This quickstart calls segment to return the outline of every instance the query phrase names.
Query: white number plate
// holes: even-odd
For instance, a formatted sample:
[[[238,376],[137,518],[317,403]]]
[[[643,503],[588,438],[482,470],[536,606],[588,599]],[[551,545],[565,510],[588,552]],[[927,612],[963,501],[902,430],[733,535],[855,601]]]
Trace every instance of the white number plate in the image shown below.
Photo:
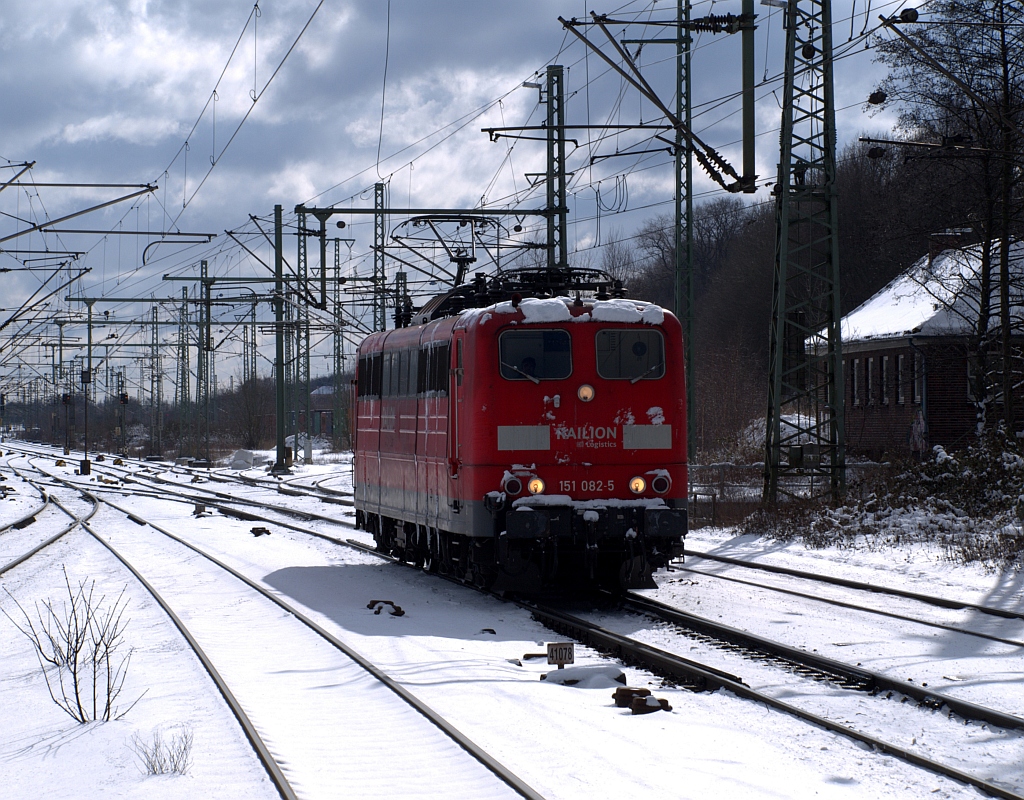
[[[547,661],[549,665],[574,664],[574,643],[547,643]]]

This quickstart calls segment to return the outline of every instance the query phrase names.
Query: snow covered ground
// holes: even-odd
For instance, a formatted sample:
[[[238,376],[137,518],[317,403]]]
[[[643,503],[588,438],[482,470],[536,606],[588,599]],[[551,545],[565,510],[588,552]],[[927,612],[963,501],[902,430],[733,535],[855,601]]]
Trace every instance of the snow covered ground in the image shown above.
[[[674,709],[640,717],[613,706],[608,678],[569,688],[538,680],[548,666],[521,658],[557,637],[517,609],[421,573],[380,562],[367,554],[274,526],[270,536],[253,537],[250,524],[216,514],[195,519],[192,505],[142,496],[111,500],[188,539],[294,603],[433,707],[541,794],[550,798],[733,798],[920,798],[977,796],[967,788],[726,693],[696,694],[664,687],[646,672],[625,668],[630,686],[648,686]],[[88,579],[110,598],[127,586],[133,654],[123,704],[142,698],[122,720],[80,726],[51,702],[30,644],[3,615],[0,625],[0,797],[274,797],[275,791],[227,707],[182,638],[146,592],[96,540],[79,528],[0,579],[0,583],[27,608],[64,592],[62,566],[75,581]],[[376,715],[370,688],[363,702],[350,700],[361,679],[329,665],[315,665],[307,641],[275,631],[275,639],[228,671],[238,694],[253,697],[247,708],[286,771],[305,777],[297,783],[302,797],[371,797],[373,769],[403,773],[404,796],[449,797],[448,789],[474,779],[439,747],[436,763],[403,758],[405,723]],[[939,687],[945,692],[1021,715],[1021,652],[1005,645],[965,643],[952,636],[914,633],[881,617],[872,623],[805,601],[682,571],[661,576],[654,596],[701,614],[843,660]],[[1022,577],[953,565],[921,544],[908,551],[818,550],[738,536],[731,529],[701,529],[688,540],[698,550],[748,558],[1023,610]],[[131,550],[141,571],[176,591],[188,624],[223,664],[260,639],[259,621],[238,616],[247,597],[206,602],[207,567],[169,540],[107,509],[94,520],[96,531]],[[194,735],[193,767],[184,775],[145,776],[131,743],[161,730],[166,740],[187,727]],[[306,672],[307,686],[287,701],[268,705],[259,696],[281,670]],[[339,735],[346,712],[361,723],[376,721],[376,761]],[[1000,779],[1019,777],[1024,755],[1018,735],[994,732],[969,746],[989,748],[995,738],[1009,757]],[[296,467],[310,481],[336,473],[335,490],[347,483],[346,463]],[[0,526],[28,513],[24,502],[0,503]],[[403,617],[372,613],[367,602],[390,599],[406,612]],[[577,665],[606,665],[608,660],[578,645]],[[210,482],[195,486],[254,496],[261,490]],[[321,706],[332,706],[331,721],[299,725]],[[301,506],[311,501],[262,491],[278,505]],[[1023,635],[1011,620],[990,623],[1013,639]],[[694,559],[686,566],[727,573],[724,566]],[[330,751],[331,771],[316,772],[317,754]],[[0,472],[8,480],[7,462],[28,466],[4,449]],[[314,511],[346,518],[342,507],[316,504]],[[362,535],[318,522],[315,527],[343,537]],[[53,468],[53,458],[38,463],[74,479],[72,467]],[[16,615],[11,596],[0,590],[0,606]],[[95,480],[80,479],[96,491],[109,488]],[[0,543],[20,532],[0,532]],[[15,553],[0,549],[3,564]]]

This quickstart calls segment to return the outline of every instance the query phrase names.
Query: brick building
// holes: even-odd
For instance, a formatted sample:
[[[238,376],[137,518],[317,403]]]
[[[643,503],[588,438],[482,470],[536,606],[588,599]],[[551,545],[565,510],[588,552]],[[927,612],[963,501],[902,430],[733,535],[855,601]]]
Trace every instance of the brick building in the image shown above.
[[[927,451],[936,444],[954,448],[967,444],[978,428],[978,405],[972,397],[971,370],[975,368],[974,350],[981,294],[979,245],[929,254],[842,320],[842,328],[846,407],[845,411],[847,446],[850,453],[874,457]],[[991,287],[990,354],[988,369],[990,392],[988,419],[999,418],[1001,402],[1000,376],[991,372],[1000,368],[998,272],[995,268]],[[1024,315],[1021,287],[1024,282],[1024,246],[1015,242],[1010,255],[1011,310],[1018,324]],[[1017,409],[1024,407],[1024,396],[1015,400]]]

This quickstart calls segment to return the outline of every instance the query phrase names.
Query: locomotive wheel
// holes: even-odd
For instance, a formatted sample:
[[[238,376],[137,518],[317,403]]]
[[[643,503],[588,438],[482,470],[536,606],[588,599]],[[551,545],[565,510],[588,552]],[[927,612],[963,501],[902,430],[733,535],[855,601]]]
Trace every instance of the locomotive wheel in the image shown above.
[[[430,573],[437,573],[439,570],[440,560],[438,551],[440,533],[435,531],[433,536],[429,538],[427,546],[425,547],[424,570]]]
[[[471,580],[474,585],[484,589],[489,589],[495,582],[498,576],[498,570],[495,558],[495,547],[493,541],[483,541],[475,540],[470,550],[472,575]]]

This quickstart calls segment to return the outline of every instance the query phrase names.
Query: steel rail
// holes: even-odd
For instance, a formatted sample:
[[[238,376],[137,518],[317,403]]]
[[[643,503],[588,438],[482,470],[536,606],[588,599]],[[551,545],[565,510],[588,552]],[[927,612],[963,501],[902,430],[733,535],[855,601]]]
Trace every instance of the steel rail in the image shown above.
[[[746,568],[791,576],[874,593],[885,594],[916,600],[934,606],[957,610],[966,609],[1009,619],[1024,620],[1024,613],[975,604],[969,602],[927,595],[891,587],[885,587],[858,581],[823,575],[785,567],[748,561],[736,558],[695,551],[688,548],[687,555],[694,557]],[[675,565],[672,569],[682,569],[699,574],[710,574]]]
[[[343,653],[438,728],[460,747],[516,792],[528,800],[543,800],[542,796],[506,767],[477,745],[438,713],[378,667],[348,645],[307,616],[245,575],[219,559],[162,527],[147,521],[147,525],[212,562],[290,614]],[[130,511],[101,498],[107,505],[129,516],[134,516]]]
[[[159,484],[180,489],[183,498],[186,488],[189,494],[187,502],[194,504],[199,499],[205,504],[217,508],[222,508],[216,503],[218,501],[270,509],[282,514],[308,520],[316,519],[338,523],[336,519],[313,513],[239,497],[194,485],[186,487],[179,483],[156,475],[141,477],[127,468],[104,465],[100,467],[94,463],[93,472],[99,472],[104,469],[109,472],[122,474],[122,482],[126,484]],[[230,515],[246,519],[251,517],[241,512],[233,511]],[[195,493],[200,493],[210,499],[196,498]],[[154,487],[155,491],[163,492],[167,490]],[[251,519],[258,519],[253,515]],[[153,464],[147,464],[150,468]]]
[[[281,520],[236,509],[232,504],[268,509],[283,515],[296,517],[308,521],[320,521],[351,528],[351,523],[334,518],[246,499],[239,499],[222,493],[203,490],[219,499],[214,500],[203,499],[203,504],[220,511],[226,516],[244,521],[265,522],[276,526],[323,539],[335,544],[362,549],[361,545],[317,531]],[[172,481],[162,481],[170,486],[176,487],[181,491],[155,490],[140,492],[116,486],[117,492],[129,492],[172,502],[178,502],[189,505],[195,505],[198,499],[194,496],[186,493],[186,488]],[[78,485],[58,476],[43,472],[54,480],[77,490],[83,491]],[[125,478],[123,483],[137,483],[137,479]],[[94,465],[93,473],[102,472],[103,468]],[[124,512],[132,519],[139,519],[135,514]],[[197,487],[188,487],[189,492],[197,491]],[[116,487],[111,487],[104,491],[114,491]],[[109,470],[116,470],[116,467],[105,467]]]
[[[878,738],[812,713],[753,689],[741,682],[719,677],[720,687],[742,697],[794,716],[832,732],[859,741],[880,751],[932,772],[972,786],[992,796],[1009,800],[1024,800],[1024,796],[955,768],[943,764]],[[546,625],[551,621],[558,632],[573,635],[581,640],[598,642],[607,637],[612,640],[626,640],[616,645],[619,653],[623,653],[641,663],[652,664],[652,656],[665,663],[679,660],[681,669],[688,669],[687,660],[656,648],[620,636],[590,623],[551,609],[538,607],[539,621]]]
[[[336,524],[346,524],[336,518],[296,509],[247,498],[240,498],[233,495],[192,485],[189,489],[190,492],[199,492],[217,499],[208,501],[205,504],[225,510],[217,504],[217,500],[238,505],[245,505],[272,510],[281,514],[306,520],[318,520]],[[276,488],[279,493],[292,496],[309,497],[323,502],[350,506],[354,505],[354,501],[338,500],[296,490],[283,490],[277,483],[266,486],[269,488]],[[124,482],[148,481],[181,489],[186,488],[177,482],[155,475],[141,478],[136,473]],[[120,468],[111,466],[106,469],[116,471]],[[245,480],[232,483],[248,484]],[[122,469],[127,475],[130,470]],[[238,511],[231,514],[237,517]],[[190,502],[196,502],[194,496]],[[220,479],[218,482],[229,482]]]
[[[91,535],[111,552],[138,580],[162,608],[188,643],[214,682],[235,717],[238,721],[273,783],[284,800],[298,800],[297,796],[252,723],[223,679],[199,644],[159,593],[112,545],[96,533],[88,523],[102,503],[112,506],[109,502],[63,478],[51,475],[52,479],[79,493],[93,502],[93,509],[85,519],[77,518],[69,530],[79,524]],[[66,513],[70,512],[54,500]],[[12,564],[0,571],[6,571]]]
[[[54,498],[51,503],[72,517],[72,523],[58,533],[44,541],[21,556],[8,563],[0,568],[0,576],[13,568],[26,561],[47,547],[60,539],[79,525],[84,525],[98,510],[98,504],[94,504],[93,508],[86,517],[80,518],[64,506]]]
[[[276,481],[269,479],[261,479],[240,474],[236,476],[222,475],[218,478],[219,482],[242,484],[250,486],[272,489],[281,494],[292,496],[304,496],[348,506],[354,506],[354,500],[335,500],[334,497],[353,498],[353,492],[334,489],[322,485],[325,481],[336,479],[335,475],[326,476],[315,482],[313,486],[302,485],[297,482],[304,476],[295,477],[286,481]],[[318,492],[328,495],[329,499],[322,496]]]
[[[737,685],[747,686],[740,677],[639,642],[563,612],[526,601],[510,600],[515,604],[531,613],[537,620],[550,629],[562,634],[569,635],[599,651],[611,654],[625,663],[643,668],[698,692],[731,689]]]
[[[844,688],[854,688],[873,693],[888,691],[897,692],[916,700],[920,705],[933,709],[946,707],[966,720],[976,720],[1007,729],[1024,729],[1024,718],[1019,717],[955,698],[923,687],[893,678],[755,635],[673,607],[661,602],[628,592],[618,598],[625,608],[735,647],[791,663],[813,671],[827,679],[839,678]]]
[[[45,491],[39,486],[27,479],[8,461],[7,466],[15,475],[38,491],[43,501],[42,505],[20,518],[12,522],[0,526],[0,534],[12,529],[21,529],[34,521],[36,516],[44,511],[49,504],[50,500]]]
[[[212,679],[248,738],[273,783],[284,800],[297,800],[297,796],[280,767],[275,760],[253,724],[234,695],[205,652],[172,609],[158,592],[122,554],[87,524],[83,522],[83,527],[98,541],[103,545],[126,567],[145,588],[161,607],[181,634],[186,640]],[[101,502],[113,505],[94,495],[98,507]]]
[[[673,567],[673,569],[771,591],[823,603],[837,607],[876,615],[959,634],[983,639],[1015,647],[1024,647],[1024,642],[942,623],[922,619],[840,600],[810,594],[791,589],[763,584],[731,576],[695,571],[685,567]]]
[[[992,796],[1009,800],[1024,800],[1024,796],[955,768],[943,764],[857,730],[794,706],[751,688],[735,676],[626,637],[555,609],[493,595],[496,599],[512,602],[529,611],[544,625],[561,634],[571,636],[598,649],[612,654],[627,663],[634,663],[662,677],[675,681],[681,680],[686,687],[699,691],[725,689],[739,696],[791,715],[829,731],[853,739],[913,765],[972,786]],[[372,548],[350,539],[349,544],[386,560],[416,569],[412,565],[376,551]],[[491,594],[467,583],[462,586]],[[1013,727],[1021,722],[1017,718],[1003,715],[1010,720],[1015,720]]]
[[[791,662],[816,671],[825,676],[836,676],[866,690],[895,691],[912,698],[926,706],[934,708],[944,705],[966,719],[977,719],[1001,727],[1013,729],[1024,729],[1024,719],[964,701],[908,683],[812,654],[723,625],[637,595],[627,595],[623,600],[639,611],[713,638]],[[245,515],[255,521],[267,522],[340,544],[345,544],[375,555],[382,556],[374,548],[352,539],[343,540],[302,527],[255,515]],[[696,673],[683,673],[673,678],[685,682],[705,680]],[[605,640],[603,645],[611,651],[622,643],[612,638]],[[210,503],[225,513],[233,515],[238,512]],[[305,512],[296,512],[301,516],[306,517]],[[279,507],[269,506],[279,512]],[[320,518],[335,522],[329,518]]]

